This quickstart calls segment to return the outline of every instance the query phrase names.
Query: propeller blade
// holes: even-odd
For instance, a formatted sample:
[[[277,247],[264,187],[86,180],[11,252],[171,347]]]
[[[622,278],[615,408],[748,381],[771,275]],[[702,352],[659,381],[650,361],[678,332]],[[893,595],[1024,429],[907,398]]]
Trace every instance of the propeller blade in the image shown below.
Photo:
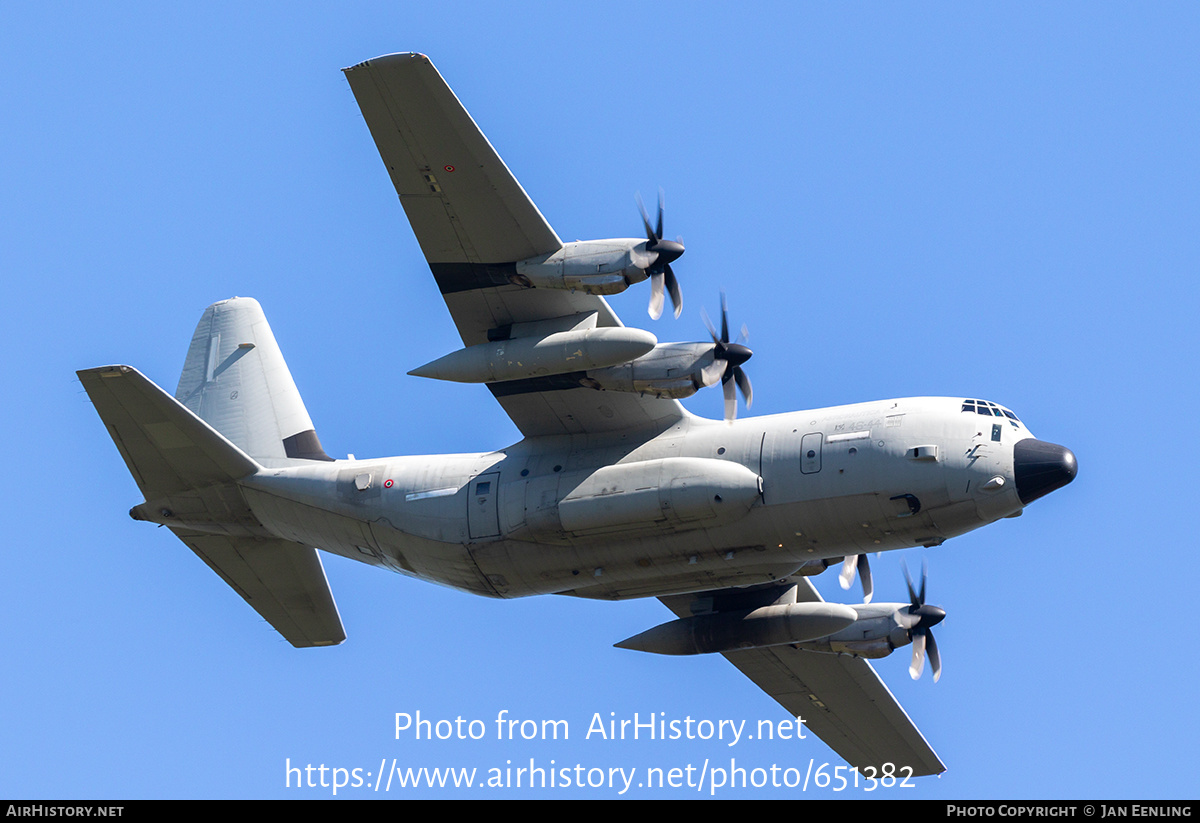
[[[664,266],[665,274],[665,284],[674,308],[674,316],[677,320],[681,314],[683,306],[681,292],[677,280],[669,263]]]
[[[923,670],[925,659],[925,632],[918,632],[913,635],[912,649],[913,647],[912,659],[909,669],[910,676],[915,680],[919,679]]]
[[[873,596],[873,581],[869,564],[868,555],[862,554],[858,556],[858,569],[862,584],[865,603],[870,603]],[[748,407],[750,402],[747,402]]]
[[[724,396],[724,418],[726,422],[731,422],[735,420],[737,411],[736,398],[734,383],[730,378],[729,372],[727,370],[722,380]]]
[[[665,202],[664,192],[660,187],[656,227],[652,225],[640,193],[636,193],[635,197],[646,234],[647,240],[643,251],[640,244],[631,253],[634,264],[643,270],[652,281],[652,293],[648,312],[653,319],[660,319],[662,311],[664,289],[670,294],[676,318],[680,317],[682,310],[682,297],[678,282],[670,264],[684,253],[682,238],[677,242],[663,239]]]
[[[644,225],[648,242],[652,244],[658,239],[651,226],[650,220],[639,191],[635,196]]]
[[[714,358],[713,362],[704,367],[701,371],[701,383],[703,387],[715,385],[723,376],[727,365],[723,360]]]
[[[655,235],[658,239],[662,239],[663,235],[664,209],[664,205],[665,195],[664,191],[660,186],[659,190],[657,223]]]
[[[894,613],[893,618],[900,627],[910,631],[916,627],[920,621],[920,617],[906,609],[901,609]]]
[[[926,632],[927,640],[927,652],[929,659],[934,682],[938,682],[941,674],[941,662],[934,636],[932,631]]]
[[[928,565],[923,560],[921,584],[919,591],[915,588],[906,564],[903,559],[901,563],[905,575],[911,606],[897,611],[894,617],[898,625],[909,631],[913,647],[913,655],[909,670],[913,680],[919,678],[922,671],[926,654],[928,654],[935,683],[940,679],[941,669],[941,659],[931,628],[941,622],[947,616],[943,608],[925,604]]]
[[[651,275],[652,291],[648,308],[648,313],[651,318],[656,320],[660,318],[662,314],[664,303],[664,274],[659,272]]]
[[[721,292],[721,309],[722,315],[721,342],[725,344],[729,344],[729,337],[727,315],[727,298],[723,289]]]
[[[733,370],[734,379],[745,400],[747,409],[751,408],[753,397],[753,393],[750,381],[743,369],[739,366],[735,366]],[[865,561],[865,555],[859,555],[863,557]]]
[[[913,582],[905,561],[901,560],[902,569],[904,573],[911,604],[914,610],[918,609],[922,603],[918,598]]]
[[[861,578],[864,596],[864,603],[870,603],[873,596],[873,584],[868,557],[865,553],[858,555],[849,555],[845,557],[839,579],[842,589],[849,589],[855,579],[856,571]]]
[[[751,380],[741,367],[754,353],[742,343],[729,343],[728,304],[726,294],[721,291],[721,331],[719,335],[705,308],[701,307],[701,316],[713,341],[713,362],[701,370],[699,381],[703,386],[712,385],[719,366],[725,402],[725,421],[736,420],[736,390],[740,390],[748,408],[752,407],[753,393]],[[742,340],[748,338],[748,328],[742,325]],[[669,263],[665,270],[670,273]]]
[[[719,344],[720,340],[714,327],[707,313],[706,309],[703,306],[701,310],[702,319],[706,326],[711,336],[714,343]]]
[[[851,587],[854,581],[857,564],[857,555],[846,555],[843,562],[841,571],[839,575],[839,582],[842,589],[847,590]]]

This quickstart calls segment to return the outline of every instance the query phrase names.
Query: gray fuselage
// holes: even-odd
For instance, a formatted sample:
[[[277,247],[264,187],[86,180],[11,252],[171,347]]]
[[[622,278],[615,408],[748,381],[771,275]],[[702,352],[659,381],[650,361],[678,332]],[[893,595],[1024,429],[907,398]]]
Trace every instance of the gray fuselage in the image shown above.
[[[272,535],[477,594],[507,598],[550,593],[617,599],[765,583],[796,573],[815,573],[844,555],[936,544],[1022,510],[1014,469],[1014,446],[1033,437],[1016,418],[981,416],[954,398],[904,398],[724,422],[689,416],[657,435],[530,437],[508,448],[489,453],[324,462],[297,461],[247,477],[240,485],[255,517]]]

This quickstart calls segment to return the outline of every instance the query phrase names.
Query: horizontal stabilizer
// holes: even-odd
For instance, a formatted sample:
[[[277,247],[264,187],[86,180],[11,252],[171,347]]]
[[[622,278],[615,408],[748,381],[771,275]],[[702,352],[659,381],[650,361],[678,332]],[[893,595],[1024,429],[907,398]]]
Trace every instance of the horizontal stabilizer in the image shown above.
[[[174,519],[184,519],[182,509],[199,524],[215,530],[236,529],[256,525],[238,520],[245,507],[235,482],[260,470],[259,464],[194,413],[133,368],[126,366],[106,366],[77,373],[146,500],[167,501]],[[335,645],[345,640],[345,633],[316,549],[278,538],[198,532],[181,524],[171,530],[289,642],[298,647]]]
[[[149,500],[243,478],[260,470],[259,464],[170,395],[131,366],[106,366],[76,372],[143,494]]]
[[[173,528],[176,535],[187,545],[289,642],[296,647],[339,645],[347,637],[316,549],[285,540],[203,534]]]

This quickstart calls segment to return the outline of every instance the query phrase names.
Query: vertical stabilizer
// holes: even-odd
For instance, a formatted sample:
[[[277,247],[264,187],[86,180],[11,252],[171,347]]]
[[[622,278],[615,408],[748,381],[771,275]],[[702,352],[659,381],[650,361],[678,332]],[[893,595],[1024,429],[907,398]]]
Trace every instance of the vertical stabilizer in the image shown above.
[[[207,307],[194,332],[175,397],[185,406],[256,460],[291,458],[332,460],[323,450],[306,409],[259,303],[255,299],[235,297]]]

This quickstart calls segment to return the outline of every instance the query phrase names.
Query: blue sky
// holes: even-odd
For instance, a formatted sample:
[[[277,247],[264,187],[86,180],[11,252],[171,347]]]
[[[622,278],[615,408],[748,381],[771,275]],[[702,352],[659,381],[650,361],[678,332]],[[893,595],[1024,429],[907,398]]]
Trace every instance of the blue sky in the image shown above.
[[[640,290],[611,301],[624,320],[667,339],[704,340],[699,311],[728,290],[732,322],[750,326],[756,415],[906,395],[980,396],[1013,408],[1039,437],[1072,447],[1081,465],[1077,481],[1009,520],[933,548],[874,559],[877,599],[903,599],[899,555],[930,564],[930,597],[950,614],[937,632],[945,668],[941,683],[909,680],[904,652],[875,665],[950,769],[913,787],[842,795],[926,798],[1135,798],[1195,796],[1194,582],[1197,576],[1193,469],[1200,219],[1200,9],[1186,3],[796,4],[498,4],[200,4],[4,4],[0,9],[1,256],[9,308],[0,336],[11,365],[1,415],[10,466],[0,477],[8,525],[0,601],[7,646],[1,677],[0,795],[50,797],[325,797],[331,790],[286,787],[287,762],[376,771],[385,758],[418,767],[583,767],[790,766],[842,762],[818,741],[585,741],[592,716],[784,720],[781,710],[721,658],[667,659],[612,648],[612,643],[668,619],[658,602],[597,603],[550,597],[504,602],[477,598],[330,557],[325,566],[350,639],[338,649],[293,650],[171,535],[126,516],[139,493],[73,374],[80,367],[129,362],[172,391],[195,323],[206,304],[239,294],[262,302],[328,452],[361,456],[490,450],[519,437],[486,389],[411,378],[405,372],[460,345],[340,69],[383,52],[428,53],[563,239],[638,235],[634,192],[667,191],[667,234],[685,237],[683,318],[651,323]],[[569,741],[396,741],[395,713],[434,719],[567,719]],[[719,791],[717,797],[835,797],[769,787]],[[517,797],[520,790],[444,790],[425,796]],[[687,401],[695,413],[720,416],[719,391]],[[696,789],[632,789],[633,796],[697,797]],[[557,797],[615,797],[604,788],[536,792]],[[846,600],[831,573],[817,583],[828,598]],[[403,797],[357,788],[338,797]]]

